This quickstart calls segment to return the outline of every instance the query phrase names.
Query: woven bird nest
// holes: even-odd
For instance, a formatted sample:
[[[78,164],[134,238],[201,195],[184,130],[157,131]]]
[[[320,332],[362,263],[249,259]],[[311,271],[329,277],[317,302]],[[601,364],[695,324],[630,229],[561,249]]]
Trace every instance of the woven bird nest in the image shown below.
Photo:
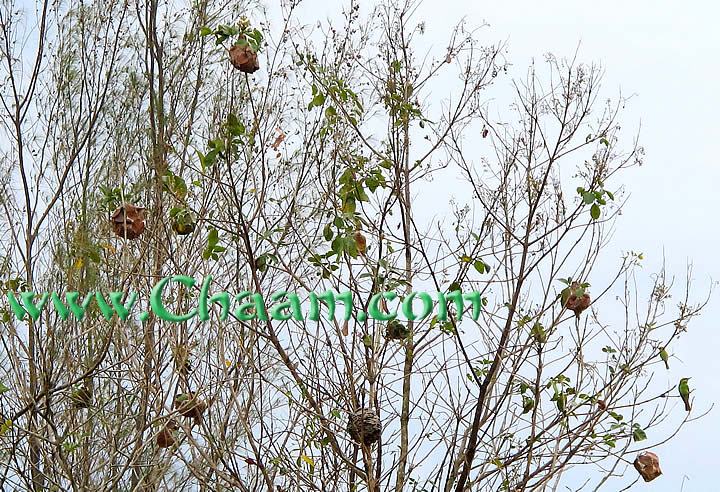
[[[173,230],[179,235],[190,235],[195,229],[197,225],[193,222],[183,222],[178,220],[174,220],[172,224]]]
[[[168,448],[175,444],[176,440],[174,436],[174,432],[179,428],[175,420],[169,420],[166,424],[157,435],[156,440],[158,447],[163,448]]]
[[[191,392],[191,393],[180,394],[175,397],[174,402],[174,408],[184,417],[193,418],[195,424],[199,425],[202,419],[202,415],[207,408],[207,404],[205,401],[199,400],[196,394]]]
[[[82,386],[78,387],[71,392],[70,397],[72,401],[75,408],[81,409],[90,407],[92,403],[92,390],[87,384]]]
[[[382,426],[379,418],[372,409],[367,408],[356,411],[350,414],[347,426],[347,430],[351,438],[355,441],[369,446],[379,440],[382,430]]]
[[[659,459],[656,454],[648,451],[646,451],[639,454],[634,461],[634,466],[639,473],[646,482],[650,482],[662,474],[659,464]]]
[[[229,56],[233,67],[245,73],[252,74],[260,68],[256,52],[248,45],[233,45],[229,50]]]
[[[396,320],[392,320],[387,324],[385,332],[385,338],[389,340],[404,340],[410,335],[410,331],[407,326],[400,322]]]
[[[136,206],[129,204],[123,204],[113,212],[111,219],[111,224],[116,235],[122,238],[126,238],[131,240],[139,237],[145,229],[145,219],[144,214],[145,208]]]
[[[564,307],[574,312],[577,318],[582,312],[588,308],[591,302],[590,295],[586,292],[584,287],[577,282],[573,282],[565,291],[567,298]]]

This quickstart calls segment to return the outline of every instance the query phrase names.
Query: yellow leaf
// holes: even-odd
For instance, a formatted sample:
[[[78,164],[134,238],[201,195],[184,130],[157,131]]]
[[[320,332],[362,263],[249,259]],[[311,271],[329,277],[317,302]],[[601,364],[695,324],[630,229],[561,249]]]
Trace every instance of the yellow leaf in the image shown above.
[[[75,261],[74,268],[78,270],[82,269],[82,268],[84,264],[83,258],[79,258]]]
[[[300,458],[310,466],[313,467],[315,466],[314,460],[306,455],[302,454]]]

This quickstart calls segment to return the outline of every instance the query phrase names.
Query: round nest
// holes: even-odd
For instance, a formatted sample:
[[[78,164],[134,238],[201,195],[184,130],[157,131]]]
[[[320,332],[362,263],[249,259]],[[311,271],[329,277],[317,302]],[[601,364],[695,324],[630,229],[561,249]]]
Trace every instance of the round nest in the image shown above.
[[[391,340],[404,340],[410,335],[410,331],[407,326],[400,322],[396,320],[392,320],[387,324],[385,332],[385,338]]]
[[[347,430],[351,438],[355,441],[366,445],[370,445],[378,441],[381,435],[382,427],[380,420],[372,409],[367,408],[351,413],[349,416]]]

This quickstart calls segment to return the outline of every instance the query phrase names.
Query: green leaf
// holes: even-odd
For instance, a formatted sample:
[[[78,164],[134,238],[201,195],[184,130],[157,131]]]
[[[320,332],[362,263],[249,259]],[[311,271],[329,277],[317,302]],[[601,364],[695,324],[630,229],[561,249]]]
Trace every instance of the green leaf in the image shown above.
[[[319,107],[323,105],[325,101],[325,95],[321,93],[318,93],[311,101],[308,106],[308,110],[312,109],[314,107]]]
[[[0,436],[4,435],[6,432],[12,428],[13,423],[10,419],[6,419],[2,424],[0,427]]]
[[[344,249],[345,245],[345,240],[342,236],[338,236],[332,241],[331,246],[331,251],[337,255],[338,255],[342,253]]]
[[[356,208],[356,203],[355,199],[351,197],[347,197],[347,198],[343,204],[342,211],[345,213],[352,214],[355,212]]]
[[[590,211],[591,215],[591,216],[595,221],[599,218],[601,213],[599,205],[595,204],[593,204]]]
[[[201,168],[204,172],[208,166],[207,165],[206,156],[198,150],[196,150],[196,152],[198,156],[200,162]]]
[[[547,334],[544,329],[544,328],[539,322],[535,322],[531,331],[532,335],[538,343],[545,343],[547,340]]]
[[[477,272],[483,275],[486,271],[486,264],[481,260],[476,260],[473,265]]]
[[[600,143],[606,146],[607,147],[609,147],[609,141],[605,138],[604,137],[600,139]]]
[[[523,414],[524,414],[528,413],[534,409],[535,403],[534,399],[526,396],[523,396]]]
[[[594,193],[592,192],[584,192],[582,196],[583,198],[584,203],[589,205],[590,204],[594,203],[594,202],[596,198]]]
[[[209,35],[213,33],[213,30],[206,26],[202,26],[200,29],[200,36],[204,36],[202,37]]]
[[[214,228],[213,228],[209,230],[208,239],[208,245],[213,246],[215,246],[219,241],[219,237],[218,230]]]
[[[387,160],[384,160],[379,163],[379,164],[382,168],[387,169],[391,169],[393,165],[391,161]]]
[[[229,113],[227,120],[227,127],[229,132],[234,136],[240,136],[245,134],[246,129],[243,123],[242,124],[234,113]]]
[[[3,394],[11,390],[10,389],[2,383],[0,381],[0,394]]]
[[[362,337],[362,341],[364,345],[368,348],[372,348],[372,337],[369,335],[365,335]]]
[[[647,439],[647,436],[645,432],[640,426],[639,424],[633,424],[633,430],[632,434],[633,438],[633,441],[637,442],[642,441]]]
[[[330,241],[332,239],[333,235],[333,231],[329,223],[324,227],[323,231],[323,235],[326,241]]]

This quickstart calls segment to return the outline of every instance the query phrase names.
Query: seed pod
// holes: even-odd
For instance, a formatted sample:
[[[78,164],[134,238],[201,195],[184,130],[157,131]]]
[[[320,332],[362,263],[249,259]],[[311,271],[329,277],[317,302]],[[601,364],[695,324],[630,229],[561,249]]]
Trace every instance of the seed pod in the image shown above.
[[[111,219],[111,224],[116,235],[122,238],[126,238],[132,240],[137,238],[142,234],[145,229],[145,219],[144,214],[145,208],[141,207],[137,207],[131,204],[123,204],[113,212]]]
[[[243,72],[252,74],[260,68],[256,52],[248,45],[241,46],[239,45],[233,45],[229,50],[230,61],[235,68]]]
[[[369,408],[365,408],[357,411],[349,415],[347,430],[351,438],[355,441],[369,446],[379,440],[382,430],[381,422],[373,410]]]
[[[648,451],[646,451],[639,454],[634,461],[634,466],[639,473],[646,482],[650,482],[662,474],[659,464],[659,459],[656,454]]]

